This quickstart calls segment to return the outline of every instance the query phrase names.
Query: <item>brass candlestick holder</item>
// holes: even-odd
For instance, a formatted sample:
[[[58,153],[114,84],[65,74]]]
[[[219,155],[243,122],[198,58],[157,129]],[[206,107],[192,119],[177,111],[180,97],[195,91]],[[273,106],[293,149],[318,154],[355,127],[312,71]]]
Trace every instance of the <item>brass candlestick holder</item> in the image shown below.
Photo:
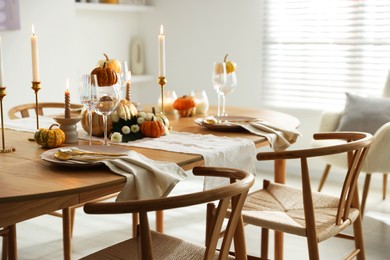
[[[161,114],[164,114],[164,86],[166,85],[167,81],[165,77],[164,76],[160,76],[158,79],[158,84],[160,85],[161,89]]]
[[[32,89],[34,90],[35,94],[35,100],[36,106],[35,110],[36,114],[36,125],[38,131],[39,129],[39,120],[38,113],[39,109],[38,96],[38,92],[41,88],[40,82],[38,82],[32,81]]]
[[[5,153],[14,152],[16,149],[13,147],[6,147],[5,144],[4,124],[3,115],[3,99],[6,95],[6,87],[0,87],[0,101],[1,119],[2,139],[2,148],[0,151],[1,153]]]

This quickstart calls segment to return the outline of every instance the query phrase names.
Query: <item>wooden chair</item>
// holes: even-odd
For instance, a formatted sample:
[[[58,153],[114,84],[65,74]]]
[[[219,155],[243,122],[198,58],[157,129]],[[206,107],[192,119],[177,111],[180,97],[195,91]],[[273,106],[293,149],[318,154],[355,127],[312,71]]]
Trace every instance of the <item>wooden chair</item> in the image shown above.
[[[284,151],[257,153],[257,160],[296,159],[300,160],[302,188],[293,187],[264,180],[263,189],[248,194],[242,213],[244,223],[261,227],[261,259],[268,259],[268,229],[291,234],[306,237],[308,246],[309,258],[312,260],[319,259],[318,243],[333,237],[338,237],[352,239],[355,243],[355,248],[345,259],[350,259],[355,256],[359,259],[365,259],[365,253],[362,226],[357,188],[357,182],[362,165],[372,140],[371,134],[355,132],[334,132],[330,133],[320,133],[314,134],[314,139],[340,139],[348,141],[347,143],[318,148]],[[340,189],[340,196],[331,196],[312,191],[309,170],[309,159],[338,153],[347,153],[349,158],[349,165],[345,179]],[[343,229],[353,224],[354,235],[342,234]],[[210,210],[207,214],[212,215],[214,211]],[[310,161],[316,165],[317,161]]]
[[[29,103],[27,104],[23,104],[13,107],[8,111],[8,115],[11,120],[30,117],[30,114],[35,115],[36,105],[35,103]],[[38,104],[38,115],[45,116],[43,115],[49,116],[48,113],[52,116],[57,114],[54,112],[62,113],[63,115],[64,109],[64,103],[58,102],[42,102]],[[80,116],[83,106],[84,105],[78,104],[71,104],[70,106],[72,115],[76,116]],[[70,229],[72,233],[73,231],[74,217],[75,213],[75,209],[84,205],[85,204],[79,205],[70,208]],[[59,212],[53,212],[49,214],[51,215],[61,217],[64,215]]]
[[[388,172],[390,172],[390,162],[387,156],[388,147],[390,142],[390,122],[385,124],[374,133],[374,139],[366,159],[362,167],[362,172],[365,176],[364,184],[361,202],[361,211],[363,216],[369,189],[372,174],[383,174],[382,199],[386,200],[387,186]],[[339,155],[335,156],[328,156],[321,159],[326,163],[319,183],[318,190],[320,193],[326,181],[332,165],[342,169],[347,168],[347,160],[346,156]],[[342,112],[330,111],[324,111],[321,116],[319,132],[328,132],[335,131],[342,115]],[[320,147],[324,145],[329,145],[328,141],[319,140],[312,143],[313,147]]]
[[[12,108],[8,111],[8,115],[11,120],[14,119],[25,118],[30,117],[30,113],[34,113],[32,114],[35,115],[36,105],[35,103],[31,103],[27,104],[24,104],[16,106]],[[43,103],[38,103],[38,115],[47,115],[47,114],[43,112],[47,110],[47,111],[55,109],[57,109],[59,112],[61,108],[63,114],[64,107],[64,103],[58,102],[41,102]],[[71,104],[70,107],[72,115],[80,115],[83,105],[79,104]]]
[[[15,119],[26,118],[31,116],[35,116],[36,104],[34,103],[29,103],[16,106],[12,108],[8,111],[8,115],[11,120]],[[64,103],[58,102],[42,102],[38,104],[38,115],[44,116],[51,116],[62,115],[64,112]],[[67,221],[63,221],[63,229],[70,230],[70,237],[73,233],[74,220],[75,216],[75,210],[80,207],[84,207],[84,203],[82,203],[71,207],[67,209],[62,210],[62,212],[57,211],[49,214],[50,215],[62,218],[64,218],[65,214],[64,211],[66,211],[66,214],[69,219],[69,226]],[[80,116],[84,105],[78,104],[71,104],[70,107],[72,116]],[[93,201],[97,201],[106,200],[115,197],[119,193],[114,193],[100,198]],[[64,239],[64,252],[69,252],[70,245],[66,239]],[[4,242],[3,247],[4,249]]]
[[[390,172],[390,160],[388,160],[387,152],[390,141],[390,122],[389,122],[382,125],[373,135],[374,139],[366,159],[362,167],[362,173],[365,174],[365,178],[361,202],[361,207],[362,217],[364,212],[372,174],[383,174],[382,184],[383,182],[382,191],[382,199],[386,200],[387,186],[388,172]],[[331,132],[336,131],[337,128],[343,115],[343,111],[338,111],[326,110],[321,114],[319,128],[318,132]],[[347,160],[345,156],[336,155],[338,156],[333,156],[323,157],[322,159],[326,164],[322,174],[318,188],[318,191],[321,191],[326,181],[332,165],[344,169],[347,167]],[[382,98],[390,98],[390,71],[389,71],[382,94]],[[325,142],[321,141],[313,141],[312,147],[320,147],[324,145],[329,145],[329,142]]]
[[[214,176],[218,177],[229,178],[231,183],[212,189],[183,195],[147,200],[142,200],[118,202],[110,202],[88,203],[84,206],[85,212],[89,214],[106,214],[139,213],[140,219],[137,237],[130,239],[97,252],[81,259],[141,259],[145,260],[160,259],[218,259],[242,259],[246,259],[246,252],[243,231],[241,215],[241,210],[248,192],[254,182],[254,178],[250,173],[235,169],[202,167],[196,167],[192,170],[195,176]],[[157,232],[150,231],[147,214],[148,212],[153,211],[172,209],[217,201],[219,201],[216,212],[208,229],[210,239],[206,244],[206,246],[196,245],[168,235]],[[216,251],[218,239],[220,235],[220,229],[226,224],[226,230],[220,250]],[[236,257],[228,256],[233,237],[235,241]],[[227,224],[224,220],[230,203],[232,207],[231,213]],[[186,228],[183,226],[183,233]]]

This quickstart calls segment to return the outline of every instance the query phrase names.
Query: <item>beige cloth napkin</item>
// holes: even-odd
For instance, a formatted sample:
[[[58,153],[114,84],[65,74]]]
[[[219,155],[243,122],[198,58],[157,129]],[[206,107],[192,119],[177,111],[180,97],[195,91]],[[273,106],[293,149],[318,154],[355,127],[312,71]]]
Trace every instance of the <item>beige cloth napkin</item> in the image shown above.
[[[105,165],[109,167],[112,172],[125,176],[127,179],[125,186],[116,199],[118,201],[140,199],[149,199],[167,196],[178,182],[185,179],[187,176],[184,170],[175,163],[152,160],[134,151],[129,151],[128,156],[115,159],[107,159],[102,161]]]
[[[256,148],[254,142],[251,140],[243,138],[235,138],[215,136],[210,134],[208,135],[196,134],[185,132],[181,132],[171,131],[170,134],[162,136],[158,138],[145,138],[125,143],[120,143],[120,145],[133,147],[137,147],[161,150],[184,153],[199,154],[203,156],[206,166],[223,167],[236,168],[248,171],[256,175],[256,169],[255,165],[256,159]],[[222,184],[220,178],[206,177],[204,183],[204,187],[207,189]],[[79,132],[79,138],[83,139],[87,139],[90,137],[84,132]],[[100,140],[97,137],[92,137],[96,140]]]
[[[272,123],[262,120],[257,120],[249,122],[237,122],[240,126],[252,133],[257,135],[264,136],[269,141],[270,145],[273,150],[283,150],[289,147],[293,143],[297,140],[298,136],[301,136],[301,134],[298,130],[294,129],[287,129],[286,127],[275,125],[277,124]]]
[[[121,145],[146,148],[177,152],[197,154],[202,155],[205,161],[205,165],[208,166],[236,168],[248,171],[254,174],[256,173],[256,169],[255,165],[256,159],[256,148],[254,142],[248,139],[242,138],[233,138],[210,135],[194,134],[192,133],[171,131],[170,134],[156,138],[145,138],[126,143],[121,143]],[[207,189],[222,184],[219,178],[205,177],[204,186]],[[86,136],[79,133],[79,138],[86,138]]]

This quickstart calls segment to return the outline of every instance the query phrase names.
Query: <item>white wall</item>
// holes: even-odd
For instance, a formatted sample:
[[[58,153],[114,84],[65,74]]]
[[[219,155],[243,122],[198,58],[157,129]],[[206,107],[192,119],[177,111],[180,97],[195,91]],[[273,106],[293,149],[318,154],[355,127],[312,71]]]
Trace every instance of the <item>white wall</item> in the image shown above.
[[[78,103],[78,79],[82,73],[89,73],[94,67],[99,59],[104,59],[103,52],[120,60],[128,60],[130,39],[134,35],[138,33],[136,14],[132,15],[123,12],[117,13],[94,11],[75,11],[73,0],[19,0],[20,9],[21,29],[14,31],[4,31],[0,32],[2,39],[3,58],[5,83],[8,95],[4,99],[4,110],[7,111],[11,107],[18,104],[35,102],[34,92],[31,88],[32,73],[31,64],[31,48],[30,44],[31,30],[31,25],[34,24],[35,30],[39,43],[40,75],[42,88],[39,94],[39,101],[64,101],[65,80],[68,76],[71,84],[71,101]]]
[[[65,87],[65,78],[69,77],[71,82],[72,102],[78,102],[77,84],[80,74],[90,72],[104,52],[122,61],[129,60],[129,48],[132,36],[138,35],[144,40],[147,72],[157,77],[157,36],[159,32],[160,24],[164,25],[166,40],[167,89],[176,90],[178,95],[188,94],[192,89],[206,89],[211,103],[216,105],[216,95],[212,89],[210,81],[212,62],[222,60],[226,52],[238,65],[238,87],[227,99],[228,105],[260,107],[262,59],[261,47],[262,41],[262,1],[254,0],[237,1],[233,0],[155,0],[150,3],[154,5],[154,10],[140,14],[120,12],[116,13],[97,11],[75,11],[73,0],[19,0],[20,8],[21,30],[0,32],[2,39],[5,84],[8,88],[8,94],[4,100],[5,112],[12,106],[23,103],[34,102],[34,95],[31,89],[31,55],[30,46],[31,24],[35,24],[35,31],[39,38],[39,49],[42,89],[39,93],[39,100],[44,101],[62,101]],[[303,134],[296,147],[307,146],[313,132],[317,129],[319,111],[272,108],[295,116],[301,120],[300,130]],[[149,83],[137,84],[133,85],[132,96],[138,101],[144,103],[156,102],[160,92],[157,84],[153,81]]]
[[[163,24],[166,37],[167,89],[176,90],[178,95],[188,94],[193,89],[206,89],[211,102],[216,103],[216,93],[212,90],[211,81],[211,73],[213,61],[222,61],[226,53],[229,53],[229,57],[239,65],[237,70],[239,83],[238,87],[235,91],[227,100],[228,104],[233,105],[251,104],[253,106],[259,106],[261,67],[261,19],[262,1],[254,0],[239,1],[231,0],[199,0],[195,1],[183,0],[154,0],[155,12],[142,15],[140,25],[142,31],[152,31],[145,35],[146,39],[147,59],[147,64],[155,64],[157,55],[157,35],[160,24]]]

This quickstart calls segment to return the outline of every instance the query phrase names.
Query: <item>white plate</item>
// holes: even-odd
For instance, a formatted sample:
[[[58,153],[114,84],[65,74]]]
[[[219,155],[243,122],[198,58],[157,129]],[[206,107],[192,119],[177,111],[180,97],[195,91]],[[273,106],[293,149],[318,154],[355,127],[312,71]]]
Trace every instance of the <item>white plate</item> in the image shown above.
[[[239,116],[215,116],[214,118],[220,122],[221,123],[208,123],[204,120],[208,118],[196,118],[195,123],[211,130],[220,131],[236,131],[245,130],[241,126],[236,123],[239,122],[248,122],[252,121],[257,120],[259,120],[253,117]]]
[[[63,161],[58,159],[54,157],[54,153],[58,150],[65,147],[58,147],[60,148],[56,148],[49,150],[46,151],[41,154],[41,159],[45,161],[59,165],[72,166],[92,166],[102,164],[102,161],[81,161],[71,160]],[[90,145],[81,145],[83,146],[78,146],[66,147],[67,148],[77,148],[83,150],[97,152],[121,153],[125,153],[129,151],[129,149],[128,148],[111,145],[111,146],[94,145],[88,146]]]

